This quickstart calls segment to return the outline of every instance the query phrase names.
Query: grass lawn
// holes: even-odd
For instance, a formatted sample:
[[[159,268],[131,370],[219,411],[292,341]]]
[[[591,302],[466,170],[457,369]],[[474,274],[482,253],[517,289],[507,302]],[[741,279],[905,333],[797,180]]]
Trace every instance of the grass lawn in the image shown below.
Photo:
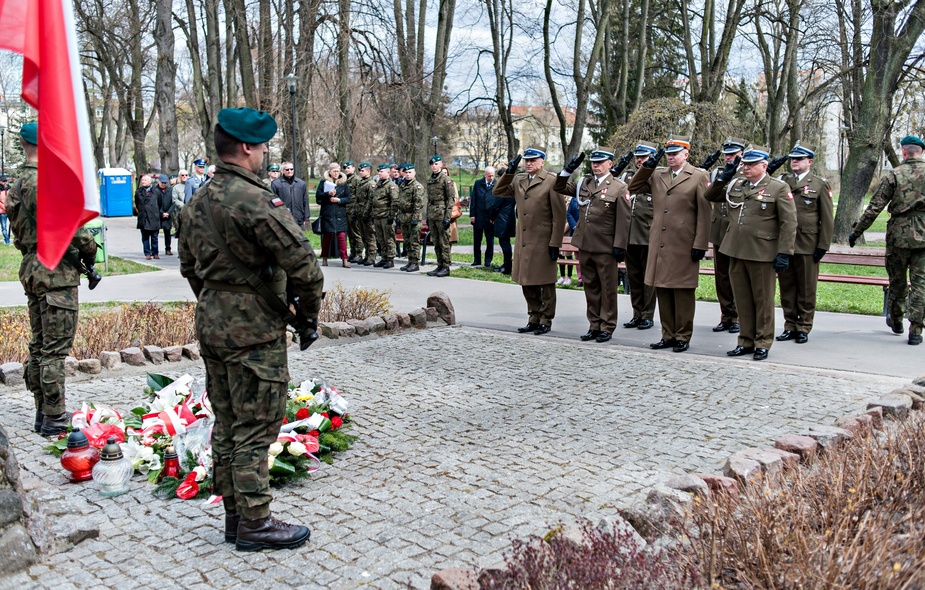
[[[103,276],[113,276],[157,271],[159,268],[123,259],[118,257],[110,256],[108,260],[109,270],[105,272],[103,263],[96,264],[96,270]],[[0,281],[19,281],[18,271],[22,260],[22,254],[15,248],[11,246],[7,247],[0,245]]]

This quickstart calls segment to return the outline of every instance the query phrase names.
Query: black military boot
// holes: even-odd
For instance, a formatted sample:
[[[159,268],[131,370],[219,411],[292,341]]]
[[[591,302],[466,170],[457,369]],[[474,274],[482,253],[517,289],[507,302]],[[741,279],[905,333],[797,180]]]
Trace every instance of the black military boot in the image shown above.
[[[417,263],[410,263],[405,270],[410,273],[411,272],[417,272],[421,269]]]
[[[394,264],[392,260],[388,260],[383,264],[381,268],[386,269],[390,269],[394,267]]]
[[[300,525],[291,525],[280,521],[271,516],[261,519],[240,519],[237,530],[236,549],[240,551],[255,551],[266,548],[268,549],[297,548],[310,539],[310,528]]]
[[[69,412],[65,412],[57,415],[44,415],[41,427],[41,434],[46,437],[57,436],[65,432],[67,427],[70,423],[73,414]]]
[[[240,516],[235,512],[226,512],[225,517],[225,543],[235,543],[238,535],[238,528],[240,520]]]
[[[42,410],[38,409],[35,414],[34,427],[34,431],[37,433],[41,433],[43,421],[43,415]]]
[[[434,276],[437,277],[446,277],[450,275],[450,271],[449,267],[442,267],[437,270],[437,271]]]

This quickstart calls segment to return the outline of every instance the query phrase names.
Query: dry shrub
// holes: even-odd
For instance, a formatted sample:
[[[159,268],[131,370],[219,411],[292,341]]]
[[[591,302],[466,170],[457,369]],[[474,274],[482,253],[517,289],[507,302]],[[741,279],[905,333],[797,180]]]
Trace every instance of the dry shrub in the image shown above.
[[[566,535],[552,534],[547,539],[535,538],[528,541],[514,540],[510,551],[505,553],[506,570],[486,570],[479,578],[480,588],[519,590],[527,588],[535,590],[573,589],[591,590],[602,589],[613,590],[647,588],[665,590],[697,587],[700,580],[695,570],[686,570],[671,549],[663,550],[639,548],[630,529],[614,526],[610,529],[600,528],[585,520],[580,526],[583,543],[576,543]]]
[[[884,432],[850,444],[837,453],[825,454],[806,469],[794,469],[749,486],[741,495],[714,495],[710,500],[696,502],[685,545],[689,564],[700,569],[704,579],[718,588],[757,588],[896,589],[925,587],[925,436],[925,418],[918,412],[903,423],[892,423]]]
[[[28,344],[31,338],[31,332],[29,323],[28,312],[24,309],[16,309],[12,310],[0,309],[0,363],[11,362],[17,362],[24,363],[28,356]]]
[[[346,290],[341,282],[337,282],[332,289],[326,292],[318,319],[324,322],[345,321],[349,319],[363,319],[390,313],[392,308],[389,298],[391,291],[384,291],[362,287]]]

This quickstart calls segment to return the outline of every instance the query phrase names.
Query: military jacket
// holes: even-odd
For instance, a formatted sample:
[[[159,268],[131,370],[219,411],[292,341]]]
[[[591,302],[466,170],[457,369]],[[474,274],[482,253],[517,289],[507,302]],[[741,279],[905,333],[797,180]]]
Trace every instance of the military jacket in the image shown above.
[[[27,162],[23,167],[7,198],[7,212],[10,228],[15,237],[14,244],[23,254],[18,277],[27,293],[42,295],[50,291],[79,285],[80,272],[78,269],[79,257],[94,258],[97,246],[91,233],[83,227],[78,229],[67,252],[54,270],[48,268],[38,260],[37,253],[38,240],[37,221],[37,165]],[[77,310],[77,301],[69,302],[62,301],[60,307]]]
[[[420,221],[426,197],[423,185],[416,180],[404,183],[399,189],[398,197],[396,206],[397,218],[400,222],[407,223],[413,221]]]
[[[391,179],[381,180],[377,178],[374,182],[372,193],[372,199],[370,207],[372,218],[388,218],[394,216],[394,211],[398,196],[398,187]]]
[[[356,183],[355,192],[352,192],[353,198],[351,201],[354,207],[352,215],[364,219],[372,217],[372,193],[375,183],[374,179],[370,177],[365,178],[359,177]]]
[[[356,194],[357,187],[361,179],[358,173],[354,173],[347,176],[347,184],[351,196],[355,196]],[[355,215],[359,208],[353,198],[345,206],[347,214],[351,216]]]
[[[710,241],[717,249],[722,245],[723,237],[727,232],[730,219],[730,213],[727,202],[723,201],[722,203],[712,203],[712,212],[710,232]],[[716,168],[710,174],[711,182],[714,182],[721,168]],[[733,180],[743,178],[741,168],[733,175]]]
[[[653,216],[653,197],[647,184],[634,194],[629,192],[629,206],[630,224],[628,244],[632,245],[649,246],[650,232]],[[619,179],[628,185],[636,170],[626,170]]]
[[[286,328],[283,319],[259,294],[247,291],[247,281],[224,253],[219,240],[225,241],[232,253],[268,285],[284,285],[286,281],[299,297],[299,308],[309,318],[317,318],[321,304],[323,275],[310,244],[280,198],[269,192],[257,176],[242,167],[218,162],[213,180],[202,190],[197,192],[181,212],[182,231],[179,237],[180,270],[197,295],[196,326],[198,339],[208,345],[226,347],[246,347],[281,338]],[[210,204],[217,224],[221,218],[225,232],[220,237],[209,223],[205,208]],[[233,291],[211,286],[205,280],[238,286],[242,291]],[[280,293],[280,300],[286,301],[285,293]]]
[[[455,184],[444,169],[436,177],[432,174],[427,182],[427,219],[448,221],[450,220],[453,206],[457,200],[457,194]]]
[[[854,229],[855,233],[860,234],[870,226],[883,209],[887,206],[891,216],[887,224],[886,245],[888,251],[893,248],[912,249],[925,248],[925,158],[908,158],[884,177],[866,209]]]
[[[831,245],[834,229],[834,208],[832,200],[832,192],[826,180],[809,172],[800,180],[793,172],[780,175],[780,180],[787,183],[790,188],[796,208],[798,225],[794,247],[794,254],[813,255],[816,249],[828,251]]]
[[[789,186],[785,183],[765,175],[754,187],[744,178],[735,178],[730,181],[715,181],[707,191],[706,197],[711,203],[726,200],[730,211],[730,223],[719,252],[735,258],[760,262],[773,262],[778,253],[793,254],[797,223],[796,209]]]
[[[608,174],[599,185],[593,175],[586,175],[577,183],[569,182],[569,177],[561,174],[557,176],[554,190],[560,194],[576,197],[579,207],[579,215],[571,243],[581,250],[596,253],[611,253],[614,247],[626,249],[629,235],[630,217],[629,194],[625,183]]]

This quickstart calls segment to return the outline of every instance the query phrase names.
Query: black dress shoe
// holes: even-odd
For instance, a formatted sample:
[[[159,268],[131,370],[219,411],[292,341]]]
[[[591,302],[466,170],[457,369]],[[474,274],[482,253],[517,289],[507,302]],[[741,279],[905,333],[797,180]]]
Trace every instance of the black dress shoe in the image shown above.
[[[740,326],[738,322],[734,322],[730,324],[728,331],[730,333],[739,333],[740,331]]]
[[[722,332],[728,330],[731,324],[726,322],[721,321],[720,323],[715,326],[712,330],[714,332]]]
[[[474,262],[470,264],[470,266],[475,267],[482,266],[481,262],[479,261],[474,261]]]
[[[650,344],[650,348],[654,349],[658,349],[673,348],[678,342],[674,339],[666,340],[662,339],[656,343]]]
[[[756,348],[754,352],[754,357],[753,355],[754,360],[764,360],[768,358],[768,349],[764,348]]]
[[[786,341],[794,339],[797,334],[792,331],[788,330],[784,330],[780,335],[775,338],[775,340],[780,341]]]
[[[606,342],[612,339],[612,333],[608,332],[602,332],[597,337],[595,342],[602,343]]]
[[[689,349],[689,342],[682,341],[678,341],[675,345],[672,350],[677,353],[684,352]]]
[[[755,348],[738,345],[732,350],[727,352],[726,354],[731,357],[741,356],[755,352]]]
[[[587,333],[579,337],[581,341],[587,341],[596,339],[602,333],[600,330],[590,329]]]
[[[908,345],[920,345],[923,340],[922,334],[910,334],[908,340]]]
[[[551,328],[552,327],[546,324],[539,324],[539,325],[536,330],[534,330],[533,334],[538,335],[546,334],[546,333],[550,332]]]
[[[628,322],[624,323],[623,326],[625,328],[637,328],[640,324],[643,321],[639,318],[633,318]]]
[[[637,329],[642,330],[646,330],[651,328],[654,326],[654,322],[652,320],[646,319],[642,319],[644,320],[641,320],[637,328]]]
[[[539,324],[531,322],[527,322],[529,323],[525,326],[517,329],[517,332],[522,333],[532,332],[538,328]]]
[[[808,342],[808,334],[805,332],[797,332],[796,335],[795,339],[795,343],[800,344],[802,344]]]

